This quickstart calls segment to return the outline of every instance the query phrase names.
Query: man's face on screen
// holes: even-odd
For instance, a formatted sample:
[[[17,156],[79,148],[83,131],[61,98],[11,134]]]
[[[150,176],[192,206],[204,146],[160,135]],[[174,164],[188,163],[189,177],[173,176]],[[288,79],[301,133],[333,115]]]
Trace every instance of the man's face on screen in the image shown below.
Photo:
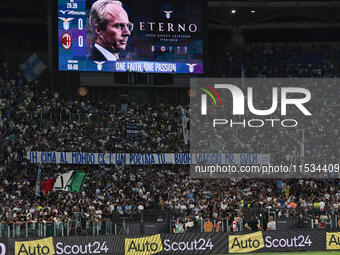
[[[100,44],[105,48],[114,53],[118,53],[121,50],[125,50],[127,44],[128,38],[131,34],[132,26],[129,22],[128,16],[125,10],[121,7],[113,5],[107,5],[107,23],[105,31],[100,31],[100,37],[99,35]]]

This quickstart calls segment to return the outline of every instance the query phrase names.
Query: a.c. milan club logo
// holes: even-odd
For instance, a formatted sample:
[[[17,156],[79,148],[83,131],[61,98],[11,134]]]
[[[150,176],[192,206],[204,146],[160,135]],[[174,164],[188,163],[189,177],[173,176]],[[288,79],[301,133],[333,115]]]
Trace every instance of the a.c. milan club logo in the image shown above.
[[[65,33],[64,35],[63,33],[61,40],[63,48],[67,50],[71,48],[72,44],[72,39],[70,34],[69,33]]]

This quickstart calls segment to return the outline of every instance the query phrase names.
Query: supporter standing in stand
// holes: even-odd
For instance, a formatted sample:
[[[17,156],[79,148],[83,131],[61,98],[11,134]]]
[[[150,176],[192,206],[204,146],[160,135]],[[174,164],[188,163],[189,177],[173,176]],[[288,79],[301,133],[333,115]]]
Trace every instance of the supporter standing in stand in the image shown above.
[[[276,230],[276,223],[273,218],[273,216],[270,216],[269,219],[269,221],[267,225],[267,230]]]
[[[258,222],[257,218],[255,217],[257,216],[252,216],[252,217],[251,221],[250,221],[245,224],[245,228],[246,228],[251,231],[256,231],[260,230],[261,231],[263,230],[259,223]]]

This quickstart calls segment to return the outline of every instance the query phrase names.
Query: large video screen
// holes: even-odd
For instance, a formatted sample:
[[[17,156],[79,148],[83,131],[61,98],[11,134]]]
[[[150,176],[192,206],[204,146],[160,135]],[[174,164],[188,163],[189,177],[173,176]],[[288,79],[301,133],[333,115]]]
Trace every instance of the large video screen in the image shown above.
[[[58,0],[58,23],[59,71],[129,72],[162,73],[182,73],[203,74],[203,23],[202,13],[203,7],[201,1],[187,0],[178,1],[170,0],[124,0],[120,1],[106,0]]]

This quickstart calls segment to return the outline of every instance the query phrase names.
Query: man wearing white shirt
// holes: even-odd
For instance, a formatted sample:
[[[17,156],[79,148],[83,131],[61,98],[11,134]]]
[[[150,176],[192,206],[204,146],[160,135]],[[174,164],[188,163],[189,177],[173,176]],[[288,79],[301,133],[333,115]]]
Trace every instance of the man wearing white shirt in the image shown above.
[[[91,60],[104,61],[115,61],[119,60],[119,52],[126,49],[128,38],[130,36],[133,29],[133,24],[129,20],[128,15],[125,10],[124,10],[120,1],[110,0],[98,0],[91,7],[89,18],[89,23],[92,36],[92,47],[89,59]]]
[[[320,201],[319,204],[319,206],[320,210],[324,210],[325,206],[325,202],[324,201]]]
[[[267,224],[267,230],[276,230],[276,223],[273,219],[273,216],[270,216],[269,218],[269,222]]]
[[[227,201],[225,200],[223,201],[222,201],[220,206],[222,210],[224,210],[228,208],[228,206],[225,202]]]

